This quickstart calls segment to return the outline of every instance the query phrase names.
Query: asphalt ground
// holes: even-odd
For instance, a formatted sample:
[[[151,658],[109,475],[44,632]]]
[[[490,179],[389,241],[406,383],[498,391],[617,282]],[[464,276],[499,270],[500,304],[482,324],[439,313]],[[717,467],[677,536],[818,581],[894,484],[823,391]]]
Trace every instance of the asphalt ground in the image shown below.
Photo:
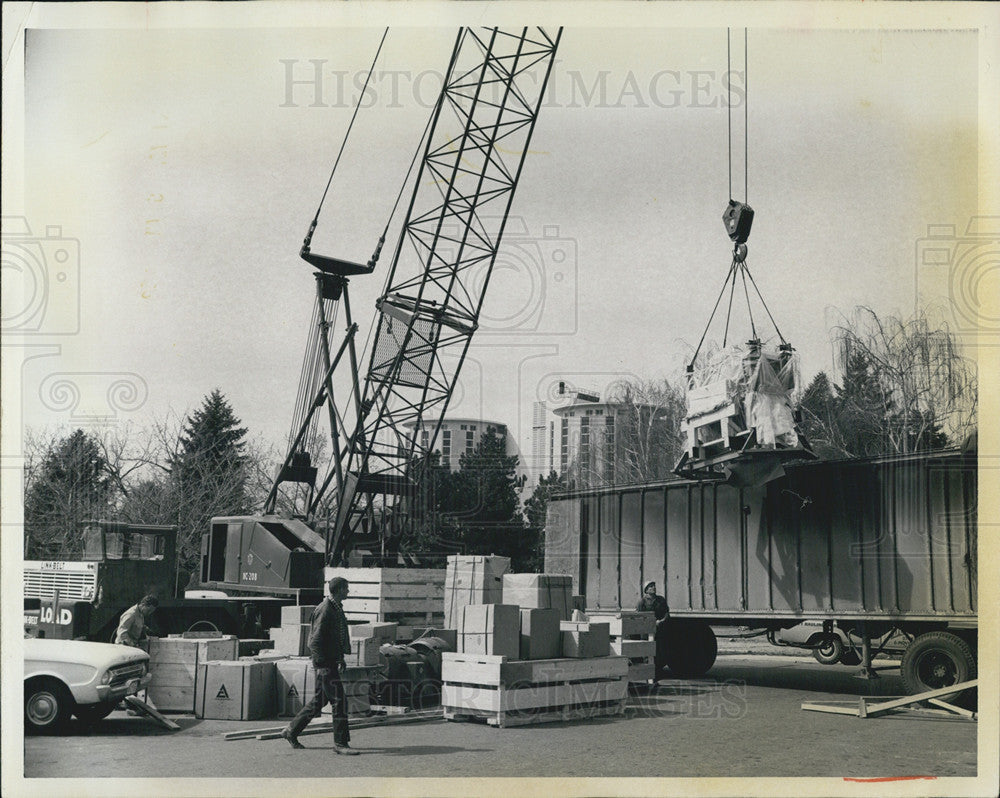
[[[501,729],[479,723],[434,721],[354,731],[351,744],[362,754],[355,757],[334,756],[330,733],[302,736],[306,750],[295,751],[284,741],[224,740],[224,732],[280,725],[280,721],[216,721],[172,714],[181,730],[168,732],[147,719],[117,712],[90,730],[74,724],[62,738],[26,738],[23,775],[29,780],[124,775],[139,777],[213,779],[223,793],[219,779],[258,779],[321,778],[331,791],[346,788],[349,794],[376,794],[391,778],[529,778],[541,785],[554,778],[614,779],[592,783],[597,794],[617,794],[598,785],[639,785],[635,777],[736,779],[731,794],[751,793],[760,778],[824,777],[838,784],[918,779],[922,782],[977,775],[977,723],[966,720],[907,713],[865,719],[802,710],[801,703],[855,700],[859,695],[896,696],[904,693],[898,670],[887,670],[875,681],[858,680],[856,667],[819,665],[806,653],[742,653],[756,645],[751,641],[723,641],[718,661],[706,677],[693,680],[663,680],[657,693],[632,695],[625,716]],[[169,794],[184,794],[183,781],[172,785]],[[961,794],[964,790],[948,787],[939,794]]]

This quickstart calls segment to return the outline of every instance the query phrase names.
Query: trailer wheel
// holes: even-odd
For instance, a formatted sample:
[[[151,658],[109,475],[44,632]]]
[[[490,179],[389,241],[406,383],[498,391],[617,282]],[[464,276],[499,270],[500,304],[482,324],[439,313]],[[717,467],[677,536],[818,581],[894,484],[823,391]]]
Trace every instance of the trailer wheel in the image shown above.
[[[691,678],[703,676],[714,664],[717,654],[717,642],[714,632],[708,624],[699,621],[674,620],[667,623],[666,644],[666,665],[677,678]]]
[[[935,631],[921,634],[906,648],[901,665],[902,676],[909,694],[917,694],[949,686],[976,678],[977,672],[976,660],[969,645],[958,636],[947,632]],[[941,700],[952,701],[958,698],[960,693],[942,695]]]
[[[821,634],[810,639],[809,644],[815,646],[812,651],[813,656],[819,664],[830,665],[837,664],[841,659],[844,653],[844,645],[840,638],[836,636],[824,639]]]

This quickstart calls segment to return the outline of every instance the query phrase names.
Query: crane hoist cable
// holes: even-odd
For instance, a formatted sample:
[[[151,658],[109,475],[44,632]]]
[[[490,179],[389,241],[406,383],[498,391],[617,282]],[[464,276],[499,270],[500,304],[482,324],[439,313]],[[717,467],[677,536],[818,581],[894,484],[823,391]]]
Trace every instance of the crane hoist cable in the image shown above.
[[[731,30],[727,28],[727,73],[728,83],[727,146],[729,189],[730,201],[722,217],[734,246],[731,265],[705,328],[689,364],[688,373],[692,371],[722,299],[728,287],[729,293],[722,347],[727,346],[734,299],[739,279],[742,284],[753,340],[759,339],[751,305],[748,280],[772,324],[783,346],[788,346],[746,264],[747,252],[746,246],[755,212],[748,204],[748,139],[748,31],[744,28],[744,103],[744,131],[743,138],[744,160],[744,198],[742,203],[733,199],[733,156],[734,152],[732,128],[733,111],[732,62],[732,39]]]
[[[319,203],[299,254],[309,262],[322,266],[318,261],[323,259],[316,256],[310,257],[310,247],[312,237],[318,223],[318,220],[341,158],[343,154],[361,105],[361,101],[366,91],[389,30],[388,26],[384,31],[362,89],[358,96],[353,113]],[[371,271],[378,256],[378,249],[369,264],[370,268],[366,271]]]

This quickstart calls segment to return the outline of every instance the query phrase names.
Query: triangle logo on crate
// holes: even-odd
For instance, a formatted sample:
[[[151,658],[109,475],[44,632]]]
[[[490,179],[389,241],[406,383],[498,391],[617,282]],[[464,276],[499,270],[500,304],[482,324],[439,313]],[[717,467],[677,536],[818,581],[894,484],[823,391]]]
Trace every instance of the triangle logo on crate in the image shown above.
[[[215,696],[216,700],[229,700],[230,697],[226,688],[223,683]]]

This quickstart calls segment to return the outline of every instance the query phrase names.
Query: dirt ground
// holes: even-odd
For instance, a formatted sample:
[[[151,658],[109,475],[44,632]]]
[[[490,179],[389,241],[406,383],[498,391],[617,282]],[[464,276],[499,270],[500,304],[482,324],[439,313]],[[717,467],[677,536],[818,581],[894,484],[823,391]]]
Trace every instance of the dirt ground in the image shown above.
[[[809,655],[736,653],[759,642],[720,640],[720,657],[708,676],[697,680],[665,680],[657,693],[633,695],[625,716],[503,729],[475,723],[436,721],[355,731],[351,742],[363,755],[350,758],[333,756],[330,734],[303,736],[307,751],[293,751],[285,741],[225,741],[225,731],[276,726],[278,721],[237,722],[198,720],[191,716],[172,716],[182,728],[174,733],[157,727],[151,721],[116,712],[90,732],[75,726],[60,739],[27,738],[24,748],[24,774],[28,779],[123,774],[148,777],[275,778],[320,777],[332,789],[373,794],[389,788],[385,779],[423,777],[498,777],[615,779],[593,782],[595,794],[612,794],[632,777],[721,777],[733,780],[733,795],[751,790],[756,778],[826,777],[843,786],[844,780],[968,777],[977,775],[977,724],[971,721],[904,714],[869,719],[804,711],[801,703],[852,699],[860,695],[893,696],[904,693],[898,671],[887,670],[874,682],[856,679],[856,668],[818,665]],[[170,792],[178,795],[183,783],[172,783]]]

